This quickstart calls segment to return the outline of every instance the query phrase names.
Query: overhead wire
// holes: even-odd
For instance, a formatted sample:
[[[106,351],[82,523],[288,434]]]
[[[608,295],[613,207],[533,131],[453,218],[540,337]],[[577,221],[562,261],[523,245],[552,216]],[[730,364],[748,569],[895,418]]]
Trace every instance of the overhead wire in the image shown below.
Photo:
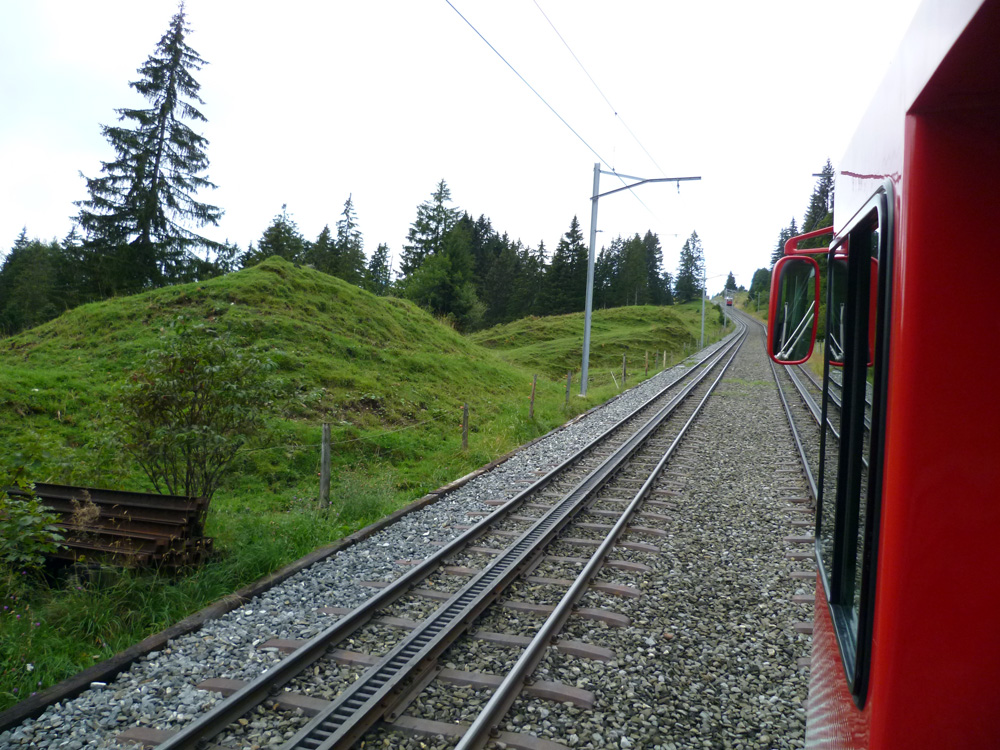
[[[534,4],[584,73],[612,111],[614,115],[628,132],[658,170],[663,177],[667,176],[665,172],[655,159],[620,115],[617,108],[613,105],[566,40],[540,5],[537,0],[533,0]]]
[[[550,110],[597,158],[599,162],[609,169],[648,212],[655,217],[656,215],[631,188],[631,187],[614,169],[555,109],[516,69],[454,5],[450,0],[444,0],[480,38]]]
[[[451,0],[444,0],[466,23],[515,74],[550,110],[598,159],[602,163],[607,165],[606,161],[555,109],[514,67],[451,2]]]

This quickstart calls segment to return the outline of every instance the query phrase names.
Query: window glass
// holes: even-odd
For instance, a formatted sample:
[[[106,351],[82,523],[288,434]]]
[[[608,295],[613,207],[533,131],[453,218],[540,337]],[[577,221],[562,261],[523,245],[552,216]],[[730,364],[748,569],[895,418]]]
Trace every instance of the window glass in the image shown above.
[[[873,208],[828,255],[825,379],[823,393],[823,422],[817,538],[821,570],[841,651],[851,684],[857,678],[856,661],[860,621],[863,617],[862,598],[869,510],[869,477],[873,458],[872,417],[873,388],[875,381],[880,252],[879,211]]]
[[[847,260],[844,243],[829,258],[827,278],[828,285],[826,343],[824,350],[826,356],[823,401],[824,427],[822,436],[818,533],[820,554],[827,581],[827,590],[831,589],[829,577],[834,568],[834,555],[838,470],[840,458],[841,408],[843,349],[845,337],[844,322],[844,313],[847,301]]]
[[[862,585],[863,561],[869,490],[869,470],[872,452],[872,439],[871,418],[875,369],[874,362],[877,311],[879,236],[877,224],[877,216],[873,216],[873,223],[864,232],[870,260],[865,261],[866,269],[861,269],[861,274],[867,277],[862,279],[860,286],[868,288],[858,291],[864,293],[864,326],[858,325],[857,330],[866,334],[867,346],[862,350],[865,354],[863,392],[859,391],[858,399],[862,401],[857,411],[857,418],[863,421],[863,433],[859,491],[851,500],[857,520],[855,536],[856,542],[853,558],[855,562],[851,601],[853,625],[856,631],[860,607],[860,600]]]

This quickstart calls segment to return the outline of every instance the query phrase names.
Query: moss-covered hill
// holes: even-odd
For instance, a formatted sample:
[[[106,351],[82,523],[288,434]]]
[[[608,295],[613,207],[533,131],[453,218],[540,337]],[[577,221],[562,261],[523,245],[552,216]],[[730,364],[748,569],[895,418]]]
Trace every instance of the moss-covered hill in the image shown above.
[[[0,342],[0,427],[13,451],[7,462],[30,461],[35,478],[108,486],[109,480],[142,485],[142,480],[129,466],[111,466],[98,450],[115,390],[177,315],[235,330],[276,362],[280,396],[270,412],[271,431],[241,467],[241,476],[231,481],[232,489],[248,483],[275,492],[290,490],[305,492],[314,483],[315,451],[293,447],[317,442],[321,422],[333,422],[339,466],[354,469],[389,463],[398,468],[397,485],[403,487],[446,479],[469,464],[469,457],[456,460],[458,409],[469,400],[478,432],[498,433],[487,441],[473,441],[475,462],[565,418],[553,408],[543,423],[518,427],[492,424],[512,402],[527,395],[526,375],[404,300],[376,297],[328,275],[273,258],[256,267],[206,282],[165,288],[130,297],[81,306],[40,327]],[[428,459],[440,468],[418,478],[412,475]]]

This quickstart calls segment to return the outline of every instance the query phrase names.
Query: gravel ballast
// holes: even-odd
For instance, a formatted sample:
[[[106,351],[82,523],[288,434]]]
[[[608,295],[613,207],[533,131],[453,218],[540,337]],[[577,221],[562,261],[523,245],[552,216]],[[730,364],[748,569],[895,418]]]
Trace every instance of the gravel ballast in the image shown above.
[[[660,554],[617,552],[621,557],[648,564],[653,571],[636,577],[605,569],[601,578],[641,586],[644,597],[630,600],[590,592],[580,606],[605,607],[632,617],[630,628],[598,628],[583,619],[572,619],[564,637],[595,642],[616,651],[614,662],[584,661],[551,651],[534,676],[594,688],[598,704],[590,711],[523,698],[514,706],[507,729],[526,731],[579,748],[647,748],[651,750],[679,750],[683,748],[725,748],[762,750],[803,747],[807,674],[796,662],[808,655],[809,637],[795,632],[792,622],[811,618],[811,610],[790,600],[793,595],[811,593],[811,583],[790,578],[803,565],[786,559],[782,538],[794,532],[790,522],[800,517],[785,499],[794,483],[804,490],[804,479],[776,473],[793,460],[793,448],[759,340],[750,339],[681,448],[678,460],[699,468],[666,469],[664,481],[679,488],[669,522],[649,523],[667,531],[669,537],[657,539]]]

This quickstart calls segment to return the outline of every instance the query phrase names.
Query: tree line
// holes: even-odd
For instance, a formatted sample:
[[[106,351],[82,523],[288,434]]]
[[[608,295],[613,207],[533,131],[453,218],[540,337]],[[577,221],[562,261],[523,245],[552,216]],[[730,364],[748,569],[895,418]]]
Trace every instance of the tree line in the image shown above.
[[[73,229],[62,241],[31,239],[24,228],[0,266],[0,336],[37,325],[83,303],[179,283],[203,280],[256,264],[273,254],[310,266],[378,294],[404,296],[465,331],[507,322],[523,317],[583,311],[589,251],[576,216],[551,253],[542,241],[534,248],[494,228],[489,218],[453,207],[450,191],[443,178],[417,210],[398,259],[398,274],[388,246],[383,243],[367,256],[352,194],[348,196],[332,231],[328,223],[314,240],[305,239],[285,205],[256,241],[243,249],[234,244],[214,242],[196,233],[204,226],[217,226],[224,210],[198,199],[199,192],[216,187],[208,178],[207,140],[190,126],[207,120],[197,107],[204,104],[195,75],[206,62],[185,42],[189,31],[182,3],[153,52],[139,70],[139,78],[129,84],[149,106],[117,109],[118,124],[100,127],[114,154],[96,177],[85,177],[88,197],[77,202]],[[685,243],[675,275],[662,269],[662,247],[656,234],[648,230],[643,236],[617,237],[600,250],[595,262],[594,306],[603,307],[642,304],[663,305],[695,299],[702,293],[703,250],[696,232]]]

